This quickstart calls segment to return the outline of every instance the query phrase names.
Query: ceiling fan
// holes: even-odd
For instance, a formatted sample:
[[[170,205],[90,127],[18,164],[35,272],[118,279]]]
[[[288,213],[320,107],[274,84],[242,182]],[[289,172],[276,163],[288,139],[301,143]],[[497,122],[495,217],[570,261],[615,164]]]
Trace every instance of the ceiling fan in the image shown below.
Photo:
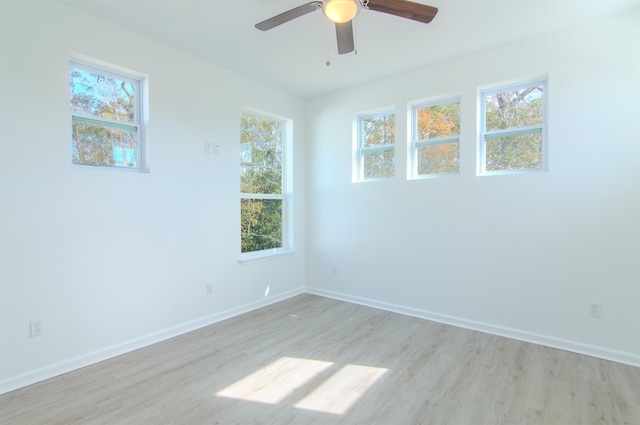
[[[436,15],[438,8],[406,0],[316,0],[299,6],[254,25],[257,29],[265,31],[312,12],[321,9],[327,18],[335,23],[339,55],[355,51],[352,20],[358,13],[361,8],[389,14],[429,24]]]

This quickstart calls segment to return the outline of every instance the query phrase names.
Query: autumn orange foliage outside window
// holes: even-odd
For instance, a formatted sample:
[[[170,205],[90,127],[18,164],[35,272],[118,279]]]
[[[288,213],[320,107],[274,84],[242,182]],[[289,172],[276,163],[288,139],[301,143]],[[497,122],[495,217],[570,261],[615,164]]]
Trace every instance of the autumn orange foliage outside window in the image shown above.
[[[455,98],[420,104],[413,107],[412,112],[412,177],[453,174],[459,173],[459,161],[460,151],[459,146],[460,136],[460,99]]]

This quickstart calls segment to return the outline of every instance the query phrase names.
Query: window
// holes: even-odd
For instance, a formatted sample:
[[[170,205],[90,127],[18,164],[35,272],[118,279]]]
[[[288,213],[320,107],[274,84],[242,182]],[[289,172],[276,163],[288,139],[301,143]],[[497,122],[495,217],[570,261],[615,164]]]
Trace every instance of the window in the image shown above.
[[[242,113],[240,119],[241,138],[240,143],[241,223],[241,253],[249,253],[268,250],[272,253],[291,248],[289,225],[288,196],[286,185],[286,173],[290,168],[286,160],[285,146],[290,122],[252,113]]]
[[[456,98],[425,103],[413,106],[411,124],[412,122],[412,178],[436,175],[455,174],[459,173],[460,109],[460,99]]]
[[[496,174],[520,171],[542,170],[546,168],[545,114],[545,103],[546,81],[535,82],[481,92],[481,123],[479,147],[479,174]]]
[[[70,106],[71,115],[72,133],[71,155],[73,164],[135,169],[141,170],[142,110],[141,81],[135,77],[71,61],[69,69]]]
[[[358,117],[356,166],[355,167],[357,175],[354,180],[363,180],[393,178],[395,169],[394,160],[395,128],[395,113],[387,111],[385,112],[360,116]]]

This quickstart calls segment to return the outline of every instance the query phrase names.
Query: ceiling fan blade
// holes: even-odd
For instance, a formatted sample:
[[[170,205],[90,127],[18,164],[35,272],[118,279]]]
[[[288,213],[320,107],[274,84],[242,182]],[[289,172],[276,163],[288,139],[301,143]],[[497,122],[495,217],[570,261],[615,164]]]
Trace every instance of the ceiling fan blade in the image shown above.
[[[344,23],[335,23],[337,40],[338,50],[338,54],[345,54],[354,51],[354,36],[353,31],[352,20]]]
[[[405,0],[369,0],[368,5],[368,9],[375,11],[389,14],[425,23],[430,23],[436,15],[438,11],[438,8],[426,5]]]
[[[259,23],[254,26],[261,31],[266,31],[287,22],[322,8],[324,2],[320,1],[312,1],[312,2],[302,5],[282,13]]]

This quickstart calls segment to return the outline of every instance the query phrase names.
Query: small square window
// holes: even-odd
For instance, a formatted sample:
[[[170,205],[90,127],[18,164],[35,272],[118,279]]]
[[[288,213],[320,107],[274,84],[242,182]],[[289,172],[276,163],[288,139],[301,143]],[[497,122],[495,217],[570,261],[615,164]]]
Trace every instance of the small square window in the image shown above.
[[[73,164],[120,168],[141,169],[141,140],[142,126],[141,83],[139,79],[112,71],[71,61],[69,70],[70,106],[72,130],[71,160]]]
[[[483,175],[542,170],[546,169],[545,108],[546,80],[491,90],[481,92],[481,128],[479,144],[479,174]]]
[[[357,170],[357,180],[365,180],[384,179],[393,178],[395,171],[395,113],[386,111],[381,113],[359,116],[358,120],[357,143],[357,149],[355,169]]]
[[[411,174],[413,178],[417,178],[438,175],[459,174],[460,138],[460,98],[455,98],[420,104],[412,107],[412,141],[411,145],[412,153]]]

